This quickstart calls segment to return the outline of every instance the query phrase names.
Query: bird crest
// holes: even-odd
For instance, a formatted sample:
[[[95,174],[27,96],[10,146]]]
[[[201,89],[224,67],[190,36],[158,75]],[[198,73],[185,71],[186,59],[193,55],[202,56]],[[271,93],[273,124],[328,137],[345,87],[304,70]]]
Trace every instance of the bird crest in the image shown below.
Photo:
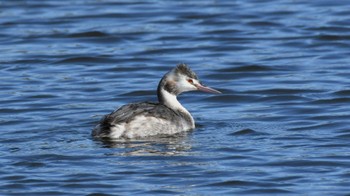
[[[175,69],[175,73],[180,74],[182,74],[194,79],[198,79],[197,75],[185,64],[183,63],[181,63],[177,65]]]

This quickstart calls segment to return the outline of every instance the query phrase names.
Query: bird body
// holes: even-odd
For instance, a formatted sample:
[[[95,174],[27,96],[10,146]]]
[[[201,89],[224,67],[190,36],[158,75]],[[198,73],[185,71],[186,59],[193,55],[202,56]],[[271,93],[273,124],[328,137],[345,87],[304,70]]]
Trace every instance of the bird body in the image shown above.
[[[134,103],[123,106],[114,112],[104,117],[100,124],[98,125],[101,130],[101,127],[104,131],[100,132],[99,136],[115,138],[140,138],[144,137],[157,135],[162,134],[170,135],[178,133],[184,131],[189,130],[194,128],[194,121],[187,111],[187,114],[181,111],[173,110],[162,104],[159,103],[143,102],[141,103]]]
[[[159,83],[157,91],[158,99],[159,103],[144,102],[127,104],[107,115],[103,117],[98,125],[93,130],[92,135],[96,137],[105,137],[117,139],[122,138],[130,139],[133,138],[141,138],[158,135],[173,135],[181,132],[190,130],[195,128],[194,120],[190,113],[181,104],[177,99],[178,95],[183,92],[197,90],[214,93],[220,93],[220,92],[211,88],[201,85],[195,73],[189,69],[187,65],[183,64],[180,64],[164,76]]]

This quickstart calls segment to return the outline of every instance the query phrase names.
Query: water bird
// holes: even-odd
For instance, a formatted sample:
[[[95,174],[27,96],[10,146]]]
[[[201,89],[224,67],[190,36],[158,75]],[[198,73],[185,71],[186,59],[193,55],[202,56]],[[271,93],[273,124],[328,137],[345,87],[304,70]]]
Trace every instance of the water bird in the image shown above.
[[[104,116],[96,127],[93,129],[92,134],[95,137],[109,138],[116,139],[123,138],[125,139],[140,138],[159,135],[173,135],[184,131],[188,131],[195,128],[195,123],[193,118],[187,109],[183,107],[177,98],[178,95],[184,92],[197,90],[210,93],[221,93],[221,92],[212,88],[202,85],[197,76],[186,64],[181,63],[164,75],[160,81],[157,89],[158,103],[146,102],[128,104],[123,106],[109,114]]]

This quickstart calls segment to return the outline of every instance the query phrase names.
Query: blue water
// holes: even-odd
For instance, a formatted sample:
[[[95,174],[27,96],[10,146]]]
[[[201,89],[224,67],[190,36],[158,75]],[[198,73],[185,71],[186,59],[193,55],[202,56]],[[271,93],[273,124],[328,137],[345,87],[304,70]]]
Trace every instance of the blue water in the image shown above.
[[[0,123],[1,127],[0,146],[0,195],[170,195],[350,195],[350,189],[350,76],[350,2],[321,0],[269,1],[215,1],[211,0],[195,1],[141,1],[83,0],[67,1],[49,0],[43,1],[0,1]],[[174,137],[166,137],[124,141],[99,141],[90,136],[91,131],[103,115],[126,103],[142,101],[156,101],[156,87],[162,75],[181,62],[187,63],[199,76],[203,83],[224,92],[219,95],[196,93],[182,94],[179,99],[195,118],[197,127],[194,131]]]

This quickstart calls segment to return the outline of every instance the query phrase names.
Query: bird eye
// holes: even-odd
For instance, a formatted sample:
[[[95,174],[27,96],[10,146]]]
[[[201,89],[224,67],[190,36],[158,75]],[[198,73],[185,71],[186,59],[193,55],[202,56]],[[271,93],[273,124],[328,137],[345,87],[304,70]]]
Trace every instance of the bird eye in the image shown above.
[[[191,79],[186,80],[191,84],[193,84],[193,80]]]

